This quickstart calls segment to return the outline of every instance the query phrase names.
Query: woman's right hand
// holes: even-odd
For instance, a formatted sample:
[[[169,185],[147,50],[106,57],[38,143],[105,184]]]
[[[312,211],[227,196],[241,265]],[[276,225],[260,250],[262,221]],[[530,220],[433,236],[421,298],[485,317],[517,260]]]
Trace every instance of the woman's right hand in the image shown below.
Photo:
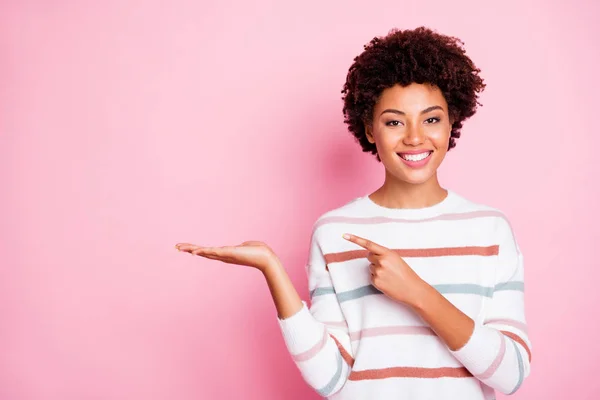
[[[271,248],[265,243],[258,241],[248,241],[236,246],[210,247],[203,247],[188,243],[178,243],[175,247],[180,251],[186,252],[206,258],[220,261],[231,264],[243,265],[256,268],[264,273],[271,266],[279,262],[278,258]]]
[[[279,259],[268,245],[262,242],[256,241],[248,241],[236,246],[212,247],[203,247],[187,243],[180,243],[175,246],[178,250],[186,252],[206,258],[220,261],[231,264],[235,264],[249,266],[257,269],[261,271],[265,277],[280,319],[285,319],[297,313],[303,306],[302,302],[288,275],[282,265]]]

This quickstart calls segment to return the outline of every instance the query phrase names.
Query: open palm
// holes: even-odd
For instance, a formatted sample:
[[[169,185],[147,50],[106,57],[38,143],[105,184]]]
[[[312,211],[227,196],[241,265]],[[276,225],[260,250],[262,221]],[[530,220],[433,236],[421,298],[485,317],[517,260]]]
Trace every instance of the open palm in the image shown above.
[[[233,246],[211,247],[204,247],[186,243],[178,243],[175,247],[180,251],[186,252],[206,258],[220,261],[231,264],[243,265],[253,267],[262,270],[277,258],[271,248],[265,243],[258,241],[248,241],[239,245]]]

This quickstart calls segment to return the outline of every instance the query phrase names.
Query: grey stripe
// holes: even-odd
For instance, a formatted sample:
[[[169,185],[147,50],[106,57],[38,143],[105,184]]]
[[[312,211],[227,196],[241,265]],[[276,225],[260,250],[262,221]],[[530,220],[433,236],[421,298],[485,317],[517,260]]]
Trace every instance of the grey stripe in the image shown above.
[[[333,287],[319,287],[310,292],[310,296],[311,298],[317,296],[325,295],[330,294],[334,294],[335,292]]]
[[[441,284],[432,286],[442,294],[474,294],[492,298],[494,288],[490,287],[487,287],[475,284]]]
[[[433,285],[434,288],[443,294],[474,294],[492,298],[494,291],[505,291],[509,290],[524,291],[524,282],[520,281],[511,281],[497,284],[494,288],[475,284],[445,284]],[[338,302],[342,302],[359,298],[369,295],[378,294],[383,294],[371,284],[348,291],[342,292],[338,294]],[[311,292],[311,297],[316,296],[336,293],[332,287],[318,288]]]
[[[496,285],[494,290],[497,291],[514,290],[524,292],[524,282],[520,281],[509,281],[511,282],[506,282],[500,283]]]
[[[473,294],[492,298],[494,288],[473,284],[441,284],[432,286],[439,292],[443,294]],[[356,299],[370,295],[381,294],[383,293],[372,285],[368,285],[351,290],[343,292],[337,294],[338,301],[341,303],[347,301]]]
[[[508,394],[511,395],[517,391],[521,385],[523,381],[524,377],[524,368],[523,361],[520,350],[518,348],[516,343],[511,338],[510,340],[514,347],[517,354],[518,363],[519,371],[519,378],[516,387]]]
[[[359,288],[352,290],[339,293],[337,297],[339,302],[342,303],[342,302],[360,298],[366,296],[376,294],[383,294],[378,289],[371,285],[360,287]]]
[[[327,397],[332,392],[339,380],[342,373],[343,364],[341,355],[339,351],[336,352],[337,364],[337,369],[334,375],[327,385],[320,389],[317,389],[317,392],[323,397]]]

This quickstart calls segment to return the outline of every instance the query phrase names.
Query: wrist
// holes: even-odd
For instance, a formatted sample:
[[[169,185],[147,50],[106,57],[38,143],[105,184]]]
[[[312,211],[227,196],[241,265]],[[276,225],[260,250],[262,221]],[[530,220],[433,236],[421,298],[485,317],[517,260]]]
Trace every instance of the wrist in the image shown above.
[[[262,273],[266,276],[275,274],[282,269],[283,269],[283,265],[281,263],[278,258],[274,257],[275,258],[270,259],[260,268],[259,268]]]

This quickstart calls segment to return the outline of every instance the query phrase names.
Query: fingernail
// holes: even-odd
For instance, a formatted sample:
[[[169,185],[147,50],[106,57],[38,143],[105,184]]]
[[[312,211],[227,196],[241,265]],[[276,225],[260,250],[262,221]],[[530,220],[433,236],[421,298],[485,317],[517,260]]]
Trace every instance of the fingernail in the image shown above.
[[[350,237],[350,235],[348,234],[343,234],[343,238],[345,239],[349,239]]]

